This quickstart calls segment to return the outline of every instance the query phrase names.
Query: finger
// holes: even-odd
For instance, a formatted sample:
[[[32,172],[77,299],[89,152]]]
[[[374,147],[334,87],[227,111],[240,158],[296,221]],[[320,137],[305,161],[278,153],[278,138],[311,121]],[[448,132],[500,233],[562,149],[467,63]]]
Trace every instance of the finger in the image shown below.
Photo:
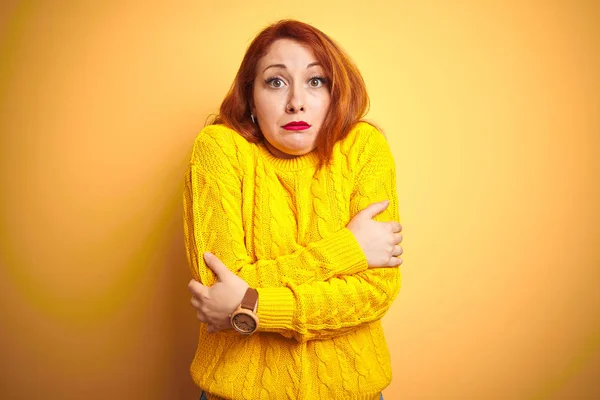
[[[389,200],[385,200],[380,202],[374,203],[368,206],[359,212],[362,215],[364,215],[371,219],[382,212],[387,208],[389,204]]]
[[[193,279],[188,283],[188,290],[194,295],[195,295],[201,292],[203,287],[204,287],[201,283]]]
[[[232,328],[231,324],[230,324],[229,320],[225,321],[220,322],[222,323],[215,324],[214,328],[215,332],[219,331],[223,331]]]
[[[403,250],[401,246],[397,245],[395,245],[393,250],[392,252],[392,256],[397,257],[403,254]]]
[[[206,317],[202,312],[198,311],[197,310],[196,315],[198,320],[203,323],[207,322],[207,318]]]
[[[392,243],[396,245],[402,242],[403,238],[402,234],[399,233],[395,233],[393,234]]]
[[[226,277],[226,272],[231,272],[221,261],[218,257],[213,254],[209,252],[204,252],[204,258],[207,265],[217,276],[218,279],[221,280]]]
[[[188,284],[188,290],[195,296],[200,296],[204,294],[208,289],[209,288],[197,281],[192,279]]]
[[[194,308],[199,309],[201,307],[201,303],[197,297],[193,295],[190,301],[191,304]]]
[[[392,221],[387,224],[391,227],[391,231],[395,233],[400,232],[402,231],[402,227],[400,223],[395,221]]]
[[[390,266],[395,267],[396,267],[401,265],[403,261],[401,258],[397,257],[391,257],[390,262]]]

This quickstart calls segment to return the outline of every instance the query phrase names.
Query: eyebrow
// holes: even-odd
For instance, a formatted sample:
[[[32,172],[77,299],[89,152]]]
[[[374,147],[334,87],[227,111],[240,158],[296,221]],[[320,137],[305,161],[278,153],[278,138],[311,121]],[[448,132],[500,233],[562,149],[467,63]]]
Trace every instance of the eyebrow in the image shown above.
[[[263,74],[267,69],[272,68],[281,68],[285,69],[287,68],[285,64],[274,64],[270,65],[263,70]],[[322,65],[318,62],[313,62],[307,65],[307,69],[314,66],[318,66]]]

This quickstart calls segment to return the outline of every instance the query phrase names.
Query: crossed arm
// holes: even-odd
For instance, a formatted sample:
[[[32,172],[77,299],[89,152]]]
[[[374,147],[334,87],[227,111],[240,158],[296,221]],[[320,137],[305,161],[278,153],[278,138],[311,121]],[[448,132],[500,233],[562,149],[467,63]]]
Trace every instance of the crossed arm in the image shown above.
[[[214,251],[216,243],[228,250],[218,253],[219,259],[235,276],[259,291],[258,315],[260,323],[259,330],[274,332],[299,341],[322,339],[344,334],[359,325],[379,319],[386,313],[400,287],[400,272],[398,268],[370,268],[365,254],[354,233],[346,227],[293,253],[271,260],[252,260],[246,251],[241,211],[241,180],[231,159],[222,154],[217,165],[209,165],[208,161],[198,157],[190,164],[186,174],[184,198],[184,213],[186,248],[194,278],[205,286],[213,286],[216,279],[202,256],[205,251]],[[350,208],[353,217],[370,204],[384,200],[390,200],[390,205],[373,219],[380,222],[399,221],[395,183],[395,167],[385,138],[374,135],[371,140],[375,140],[370,154],[365,155],[364,163],[357,177]],[[207,137],[196,143],[195,155],[223,153],[221,149]],[[231,300],[237,306],[239,297]]]

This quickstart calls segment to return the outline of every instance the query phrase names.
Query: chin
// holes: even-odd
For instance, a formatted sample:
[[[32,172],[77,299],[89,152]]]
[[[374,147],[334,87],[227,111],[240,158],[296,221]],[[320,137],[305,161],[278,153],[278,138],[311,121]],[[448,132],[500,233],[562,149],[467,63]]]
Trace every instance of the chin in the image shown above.
[[[302,155],[307,154],[314,150],[315,148],[314,142],[310,141],[312,142],[296,143],[294,143],[290,146],[286,148],[292,153],[289,154],[299,155]]]
[[[300,156],[305,155],[309,153],[315,149],[313,148],[306,148],[302,149],[298,149],[290,150],[291,151],[287,153],[294,156]]]

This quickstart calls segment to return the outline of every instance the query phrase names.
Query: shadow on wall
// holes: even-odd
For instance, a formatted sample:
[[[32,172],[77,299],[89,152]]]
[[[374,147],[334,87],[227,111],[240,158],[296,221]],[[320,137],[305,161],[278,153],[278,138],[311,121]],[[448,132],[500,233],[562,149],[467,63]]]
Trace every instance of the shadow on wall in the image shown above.
[[[169,324],[165,338],[168,355],[166,359],[170,365],[164,365],[163,372],[167,375],[165,388],[166,392],[162,398],[185,399],[194,399],[200,397],[200,389],[193,383],[189,371],[189,367],[195,353],[199,328],[199,324],[194,310],[190,303],[191,294],[187,289],[187,284],[191,278],[184,246],[182,216],[182,186],[171,203],[177,206],[171,208],[172,213],[167,237],[169,241],[165,249],[162,275],[163,279],[162,287],[166,296],[166,300],[169,304],[166,308],[168,315],[164,322]],[[183,184],[183,173],[181,180]]]

